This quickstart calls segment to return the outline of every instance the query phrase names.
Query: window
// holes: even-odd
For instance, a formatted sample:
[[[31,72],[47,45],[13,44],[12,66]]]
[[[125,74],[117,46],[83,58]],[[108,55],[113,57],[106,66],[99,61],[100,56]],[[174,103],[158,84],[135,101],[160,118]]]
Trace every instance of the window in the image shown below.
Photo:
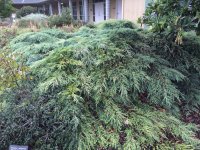
[[[105,0],[94,0],[94,3],[101,2],[105,2]]]
[[[72,5],[72,7],[73,19],[77,20],[77,6],[76,2],[73,2]]]
[[[80,15],[80,20],[83,20],[84,18],[83,5],[82,1],[79,2]]]

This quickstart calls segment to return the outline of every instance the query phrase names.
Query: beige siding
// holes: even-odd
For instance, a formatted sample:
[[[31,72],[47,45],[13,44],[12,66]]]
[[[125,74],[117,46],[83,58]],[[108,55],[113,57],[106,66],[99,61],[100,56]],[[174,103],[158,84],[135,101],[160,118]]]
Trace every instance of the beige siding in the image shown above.
[[[137,19],[140,17],[142,17],[145,11],[145,0],[123,0],[123,19],[131,20],[132,21],[137,22]]]
[[[110,9],[111,9],[110,16],[111,19],[116,19],[116,0],[111,0],[111,4]]]

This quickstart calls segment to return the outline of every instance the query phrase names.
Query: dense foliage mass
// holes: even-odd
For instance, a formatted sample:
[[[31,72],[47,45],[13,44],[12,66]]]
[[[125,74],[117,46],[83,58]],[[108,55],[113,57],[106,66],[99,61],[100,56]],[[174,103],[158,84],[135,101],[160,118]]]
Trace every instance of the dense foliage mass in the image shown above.
[[[30,64],[45,57],[53,50],[57,48],[61,48],[64,47],[65,42],[67,38],[70,35],[67,35],[61,31],[59,30],[53,29],[55,30],[44,30],[40,32],[30,32],[23,34],[20,35],[11,41],[10,46],[11,49],[15,50],[13,54],[15,55],[17,60],[22,60],[22,59],[27,63],[25,64]]]
[[[15,26],[22,28],[26,28],[36,26],[34,27],[40,28],[49,26],[48,25],[48,16],[47,16],[43,14],[31,14],[27,15],[23,17],[20,18],[20,20],[19,18],[15,24]]]
[[[10,41],[12,39],[17,35],[15,34],[17,34],[15,30],[9,29],[1,29],[0,32],[0,49],[1,49],[7,45]]]
[[[200,84],[199,80],[200,74],[199,58],[200,46],[199,38],[191,34],[185,34],[184,39],[184,44],[180,46],[156,34],[146,33],[137,29],[130,22],[124,21],[112,21],[105,22],[96,26],[82,27],[78,32],[67,34],[52,30],[22,34],[11,41],[10,47],[15,55],[19,54],[17,61],[25,61],[29,68],[26,74],[26,80],[22,80],[18,86],[7,89],[1,95],[0,116],[1,120],[0,125],[0,149],[6,149],[10,143],[21,144],[26,144],[34,149],[47,150],[61,149],[82,150],[91,150],[96,149],[100,150],[113,149],[136,150],[163,149],[161,150],[178,149],[183,150],[199,148],[199,141],[195,134],[198,129],[195,125],[182,122],[181,115],[199,110],[200,94]],[[18,58],[27,58],[22,60]]]
[[[148,5],[144,18],[140,21],[151,26],[152,31],[157,32],[163,32],[163,31],[167,32],[170,37],[179,44],[182,44],[182,40],[183,34],[185,31],[189,31],[193,30],[197,32],[197,34],[200,34],[200,1],[198,0],[156,0],[154,1]]]
[[[22,8],[16,11],[16,14],[18,18],[20,18],[28,15],[31,14],[37,13],[37,8],[35,7],[27,6],[23,6]]]
[[[54,15],[49,17],[49,26],[52,27],[60,27],[64,25],[71,25],[73,21],[73,18],[72,18],[70,9],[65,9],[65,7],[62,11],[62,14],[60,15]]]
[[[0,0],[0,18],[3,17],[9,17],[14,8],[12,6],[12,1],[10,0]]]

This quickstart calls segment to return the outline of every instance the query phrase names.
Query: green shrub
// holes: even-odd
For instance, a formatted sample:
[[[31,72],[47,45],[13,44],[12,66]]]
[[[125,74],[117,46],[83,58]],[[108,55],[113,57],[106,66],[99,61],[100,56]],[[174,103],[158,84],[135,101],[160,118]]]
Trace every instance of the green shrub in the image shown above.
[[[30,14],[17,20],[16,25],[19,27],[23,28],[27,28],[33,26],[34,26],[38,28],[47,27],[48,25],[48,16],[41,14]]]
[[[87,26],[86,27],[92,28],[96,28],[96,25],[93,23],[89,23],[85,25]]]
[[[63,25],[63,21],[62,21],[60,16],[56,15],[54,15],[50,17],[49,20],[49,26],[52,27],[57,26],[58,27]]]
[[[1,29],[0,32],[0,49],[3,49],[10,41],[12,39],[17,35],[17,31],[15,29],[9,28],[4,28],[6,29]]]
[[[37,13],[37,8],[29,6],[24,6],[20,9],[16,11],[18,12],[16,12],[18,18],[19,18],[23,17],[32,13]]]
[[[63,149],[83,150],[104,149],[143,150],[156,149],[199,149],[199,139],[195,138],[195,133],[198,129],[194,124],[187,124],[181,121],[182,110],[192,110],[194,106],[189,104],[196,103],[196,108],[200,102],[199,95],[200,84],[197,82],[200,77],[198,70],[200,69],[199,61],[200,43],[196,36],[185,37],[185,45],[180,46],[169,42],[158,34],[146,34],[129,26],[124,26],[125,22],[115,22],[98,25],[94,28],[83,27],[77,32],[65,35],[59,34],[55,30],[50,34],[51,30],[34,33],[27,33],[18,37],[11,42],[11,46],[14,52],[20,52],[24,55],[31,70],[27,75],[27,79],[31,78],[31,80],[24,80],[20,87],[10,89],[2,94],[0,98],[4,103],[0,113],[0,149],[5,149],[11,143],[28,144],[31,148],[44,150]],[[51,49],[43,48],[45,43],[48,45],[55,43],[63,43],[56,48]],[[195,49],[190,50],[190,45],[195,44]],[[192,98],[185,97],[187,94],[196,96]],[[195,43],[191,44],[188,45],[188,40]],[[36,54],[42,56],[35,59]],[[180,108],[182,102],[187,103]],[[173,50],[175,53],[169,53]],[[58,34],[62,39],[58,38]]]
[[[109,21],[105,21],[103,22],[98,24],[98,27],[104,29],[109,29],[124,28],[128,28],[133,29],[138,28],[130,21],[128,21],[120,20],[116,22],[115,20],[107,20]]]
[[[0,29],[0,49],[3,49],[9,47],[10,41],[19,35],[25,33],[29,32],[33,32],[35,30],[28,28],[21,28],[14,27],[10,28],[4,28]]]
[[[49,18],[49,26],[52,27],[57,26],[55,27],[60,27],[64,25],[68,25],[72,24],[72,17],[69,9],[63,9],[62,14],[61,16],[57,15],[54,15]]]
[[[53,29],[55,30],[44,30],[40,32],[29,32],[18,36],[10,42],[10,47],[12,51],[13,49],[15,55],[17,56],[16,59],[19,60],[23,58],[23,60],[26,60],[26,65],[29,65],[38,60],[42,59],[42,58],[47,56],[51,51],[57,49],[55,48],[60,48],[64,46],[65,39],[69,38],[68,37],[68,35],[59,30]]]
[[[22,19],[18,20],[15,24],[16,26],[22,28],[26,28],[30,27],[30,23],[31,25],[30,21],[25,20]]]
[[[10,0],[0,0],[0,18],[3,17],[9,17],[14,9],[12,5],[12,1]]]

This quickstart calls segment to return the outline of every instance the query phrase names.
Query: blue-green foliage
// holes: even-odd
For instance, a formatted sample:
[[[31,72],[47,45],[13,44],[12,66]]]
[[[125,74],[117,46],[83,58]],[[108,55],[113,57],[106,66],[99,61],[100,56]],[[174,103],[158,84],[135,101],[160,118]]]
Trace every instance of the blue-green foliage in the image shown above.
[[[0,135],[0,147],[5,148],[9,143],[28,144],[33,148],[42,150],[67,149],[73,150],[116,149],[132,150],[167,149],[191,149],[198,148],[199,140],[195,138],[195,132],[197,128],[195,125],[183,123],[179,118],[180,114],[179,108],[181,102],[194,102],[193,99],[186,99],[187,92],[187,87],[181,86],[187,83],[196,85],[191,90],[190,95],[199,88],[198,82],[192,83],[193,78],[187,74],[196,75],[199,79],[198,66],[195,67],[190,63],[195,60],[199,60],[198,54],[189,54],[188,44],[185,42],[185,46],[170,45],[163,39],[152,34],[146,34],[136,29],[130,22],[123,21],[117,22],[112,21],[111,23],[107,22],[91,28],[87,27],[82,27],[79,31],[72,34],[63,35],[51,30],[34,33],[23,34],[12,41],[11,46],[15,53],[22,51],[30,68],[30,73],[26,76],[34,79],[23,82],[20,88],[5,92],[1,99],[7,98],[7,106],[0,111],[0,117],[2,121],[0,125],[1,130]],[[170,50],[177,48],[180,52],[184,54],[179,56],[190,56],[191,58],[183,58],[179,60],[168,54]],[[190,110],[195,106],[184,106]],[[195,101],[199,102],[199,97],[196,96]],[[48,48],[43,48],[46,42]],[[197,48],[200,45],[197,40]],[[187,61],[191,66],[186,65]],[[191,39],[185,38],[186,41]]]
[[[66,34],[59,30],[53,29],[55,30],[44,30],[40,32],[31,32],[20,35],[13,39],[10,44],[10,48],[15,52],[12,53],[16,55],[18,59],[24,59],[26,62],[26,64],[30,65],[31,63],[41,59],[48,55],[51,51],[57,49],[55,48],[60,48],[64,47],[64,44],[69,35]]]

